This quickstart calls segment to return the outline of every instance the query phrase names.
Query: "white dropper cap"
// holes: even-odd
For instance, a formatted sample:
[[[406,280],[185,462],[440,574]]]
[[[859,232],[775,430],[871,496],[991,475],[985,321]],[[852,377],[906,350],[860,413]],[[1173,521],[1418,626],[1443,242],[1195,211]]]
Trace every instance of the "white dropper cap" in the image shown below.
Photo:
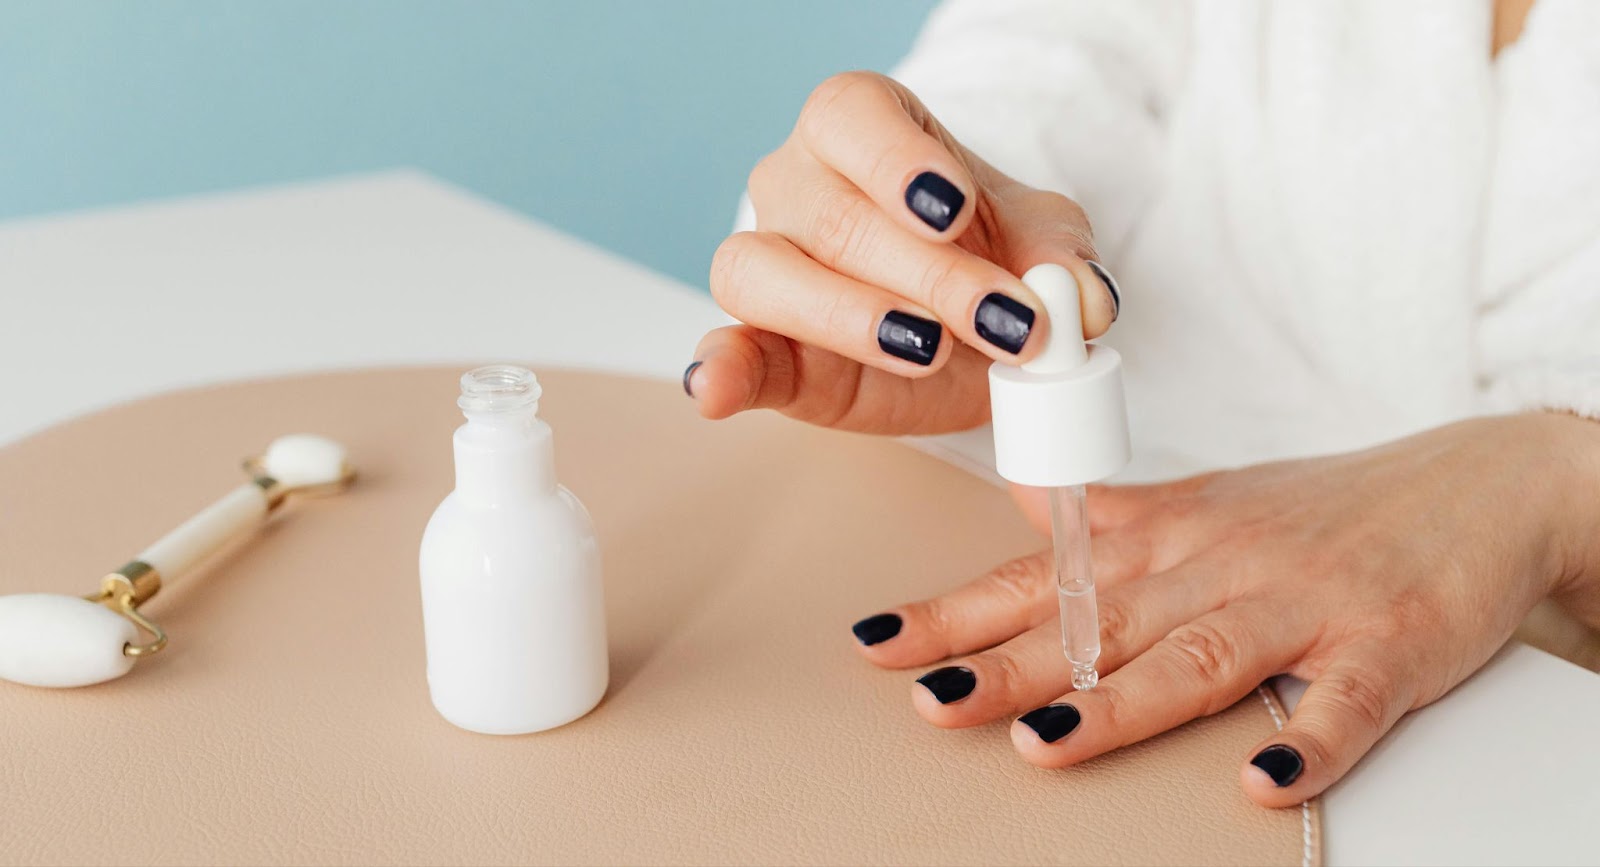
[[[989,376],[997,472],[1010,482],[1037,487],[1054,487],[1084,484],[1107,478],[1129,462],[1131,451],[1119,353],[1108,347],[1086,343],[1082,338],[1079,286],[1069,270],[1059,265],[1040,264],[1031,269],[1021,278],[1042,301],[1050,324],[1049,342],[1035,359],[1018,367],[997,362],[990,367]]]

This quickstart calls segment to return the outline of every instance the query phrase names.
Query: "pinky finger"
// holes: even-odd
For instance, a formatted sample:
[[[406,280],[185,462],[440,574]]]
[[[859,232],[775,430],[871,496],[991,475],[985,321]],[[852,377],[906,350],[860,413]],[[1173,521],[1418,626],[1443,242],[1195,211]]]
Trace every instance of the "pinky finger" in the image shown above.
[[[1265,807],[1295,806],[1323,792],[1351,769],[1410,707],[1410,696],[1394,680],[1384,675],[1385,661],[1371,654],[1347,658],[1334,664],[1308,688],[1283,730],[1257,747],[1241,770],[1241,783],[1248,797]]]

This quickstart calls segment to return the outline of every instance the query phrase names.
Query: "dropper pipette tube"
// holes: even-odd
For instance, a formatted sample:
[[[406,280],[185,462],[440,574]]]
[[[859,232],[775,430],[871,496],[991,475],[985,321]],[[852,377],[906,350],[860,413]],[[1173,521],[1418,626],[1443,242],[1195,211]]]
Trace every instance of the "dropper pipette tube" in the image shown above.
[[[1092,689],[1098,682],[1097,664],[1101,649],[1094,581],[1090,553],[1090,534],[1084,485],[1073,485],[1048,488],[1054,558],[1058,588],[1063,648],[1072,669],[1071,681],[1075,690]]]

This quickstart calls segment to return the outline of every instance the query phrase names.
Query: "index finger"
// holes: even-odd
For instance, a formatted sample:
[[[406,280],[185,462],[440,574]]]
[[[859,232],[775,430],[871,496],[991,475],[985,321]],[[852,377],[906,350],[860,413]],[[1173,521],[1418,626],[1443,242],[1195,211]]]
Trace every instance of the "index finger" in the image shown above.
[[[976,185],[969,172],[946,144],[928,130],[939,128],[914,95],[886,76],[865,72],[849,72],[832,77],[816,88],[801,112],[795,132],[810,153],[822,163],[838,172],[873,200],[882,211],[919,236],[937,240],[954,240],[969,226]]]

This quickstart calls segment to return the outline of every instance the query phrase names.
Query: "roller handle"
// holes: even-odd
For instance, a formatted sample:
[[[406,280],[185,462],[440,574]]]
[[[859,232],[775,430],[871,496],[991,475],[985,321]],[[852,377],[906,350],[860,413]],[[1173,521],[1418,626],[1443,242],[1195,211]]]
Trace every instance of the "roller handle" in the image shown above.
[[[168,583],[221,548],[243,531],[259,526],[268,513],[269,505],[266,492],[255,483],[246,483],[228,493],[144,550],[137,558],[155,569]]]

